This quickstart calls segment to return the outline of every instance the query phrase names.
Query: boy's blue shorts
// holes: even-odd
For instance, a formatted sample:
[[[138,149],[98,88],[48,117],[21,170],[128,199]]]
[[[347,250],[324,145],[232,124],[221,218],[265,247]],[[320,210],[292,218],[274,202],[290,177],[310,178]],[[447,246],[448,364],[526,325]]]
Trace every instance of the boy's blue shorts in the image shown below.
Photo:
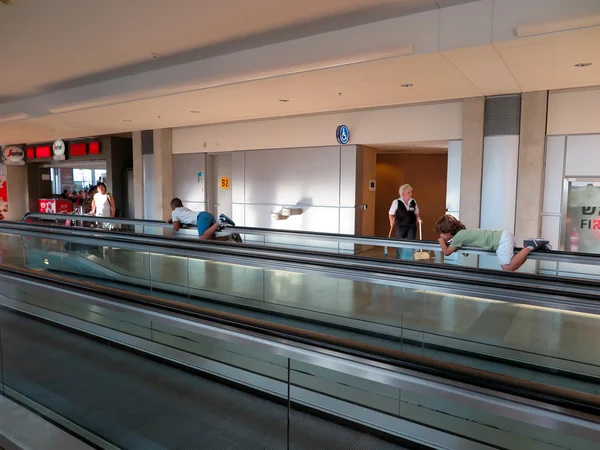
[[[199,236],[201,236],[212,226],[217,223],[215,217],[211,213],[203,211],[198,214],[197,219],[197,227]]]

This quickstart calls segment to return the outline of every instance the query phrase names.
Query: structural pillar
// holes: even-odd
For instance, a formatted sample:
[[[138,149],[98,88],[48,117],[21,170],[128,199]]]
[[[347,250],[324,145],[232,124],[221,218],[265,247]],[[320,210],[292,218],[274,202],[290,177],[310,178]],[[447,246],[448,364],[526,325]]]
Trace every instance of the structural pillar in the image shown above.
[[[460,203],[460,220],[469,228],[478,228],[480,224],[482,172],[483,160],[483,141],[485,97],[477,97],[463,100],[463,131],[461,165]]]
[[[161,129],[153,131],[154,167],[154,214],[156,219],[163,220],[168,219],[171,215],[170,201],[173,197],[172,134],[172,129]]]
[[[6,220],[15,221],[21,221],[24,215],[29,211],[28,196],[27,171],[25,165],[5,165],[3,168],[3,175],[7,186],[8,206],[8,212],[3,213]]]
[[[133,168],[134,200],[134,217],[140,219],[144,218],[144,194],[143,171],[142,137],[142,131],[137,131],[132,133],[133,149]]]
[[[518,163],[518,174],[515,235],[519,243],[526,237],[535,237],[540,235],[542,219],[545,150],[547,115],[548,97],[548,91],[522,93],[520,139],[520,145]]]

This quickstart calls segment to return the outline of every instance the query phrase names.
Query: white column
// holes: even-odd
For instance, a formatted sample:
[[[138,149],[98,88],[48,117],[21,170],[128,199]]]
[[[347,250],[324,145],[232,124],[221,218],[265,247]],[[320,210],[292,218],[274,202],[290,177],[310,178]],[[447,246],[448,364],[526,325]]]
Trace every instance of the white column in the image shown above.
[[[170,203],[173,194],[172,165],[172,129],[161,129],[153,131],[154,161],[154,210],[155,218],[162,220],[167,219],[171,214]]]
[[[29,210],[28,197],[27,171],[25,165],[19,166],[6,165],[4,169],[4,174],[7,185],[8,203],[8,213],[6,217],[8,220],[15,221],[21,221],[26,212]]]
[[[515,235],[519,241],[529,236],[539,236],[542,225],[542,193],[544,182],[544,164],[546,133],[548,91],[543,91],[522,93],[520,139],[516,217]]]
[[[485,97],[464,99],[463,106],[463,133],[461,163],[460,209],[460,219],[467,227],[476,228],[480,226],[483,148]]]
[[[140,130],[132,133],[133,143],[133,172],[134,194],[134,218],[144,218],[144,196],[143,173],[142,139]]]
[[[447,213],[460,219],[460,206],[461,184],[462,150],[462,140],[454,140],[448,142],[447,180],[446,207]]]

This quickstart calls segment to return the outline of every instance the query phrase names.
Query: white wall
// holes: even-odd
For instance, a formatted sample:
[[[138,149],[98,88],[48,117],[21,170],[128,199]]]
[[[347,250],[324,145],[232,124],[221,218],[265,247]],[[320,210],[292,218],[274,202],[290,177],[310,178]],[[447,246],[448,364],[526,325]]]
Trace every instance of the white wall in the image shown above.
[[[549,94],[547,135],[568,135],[579,134],[600,133],[600,88],[589,89],[559,92],[553,92]]]
[[[446,205],[447,213],[459,219],[460,203],[461,168],[462,166],[462,140],[454,140],[448,143],[447,183],[446,198]]]
[[[593,135],[551,136],[547,138],[542,226],[543,236],[549,239],[554,248],[559,248],[563,224],[561,220],[564,179],[568,177],[600,177],[600,134]]]
[[[559,249],[560,237],[561,215],[564,173],[566,150],[566,136],[548,136],[546,144],[546,157],[544,179],[544,189],[542,219],[542,236],[548,239],[553,248]]]
[[[519,135],[507,135],[503,136],[488,136],[484,138],[483,174],[482,181],[481,212],[481,218],[480,227],[486,229],[503,229],[514,233],[515,222],[519,139]]]
[[[356,165],[357,151],[356,146],[333,146],[327,147],[249,151],[233,153],[232,189],[233,213],[236,222],[244,226],[355,234]],[[295,206],[303,208],[303,214],[276,221],[272,220],[270,214],[284,206]]]
[[[351,112],[307,116],[198,127],[173,129],[173,154],[243,150],[293,148],[337,145],[335,133],[337,126],[344,123],[349,127],[351,135],[350,145],[361,145],[439,140],[453,140],[462,138],[462,101]]]
[[[585,135],[567,136],[567,153],[565,163],[565,176],[595,177],[600,176],[600,135]]]

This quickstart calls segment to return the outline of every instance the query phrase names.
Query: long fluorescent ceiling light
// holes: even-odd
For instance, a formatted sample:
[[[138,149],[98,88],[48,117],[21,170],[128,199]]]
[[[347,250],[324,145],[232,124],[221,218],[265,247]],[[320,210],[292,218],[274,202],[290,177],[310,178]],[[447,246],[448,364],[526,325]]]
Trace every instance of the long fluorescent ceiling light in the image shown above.
[[[7,123],[22,120],[28,119],[30,117],[29,114],[25,113],[13,113],[15,114],[0,115],[0,123]]]
[[[517,25],[516,30],[517,36],[520,38],[565,31],[569,31],[584,28],[592,27],[600,25],[600,14],[593,14],[588,16],[570,17],[552,21],[534,22],[521,24]]]
[[[188,87],[178,91],[174,88],[158,86],[154,88],[146,89],[140,92],[132,92],[73,103],[60,105],[47,109],[51,114],[58,114],[72,112],[153,98],[161,96],[181,94],[235,84],[316,71],[401,57],[414,54],[414,45],[411,41],[402,43],[396,43],[373,50],[365,50],[354,53],[350,51],[345,55],[324,57],[317,61],[302,63],[296,66],[292,63],[287,64],[283,67],[275,67],[265,72],[258,68],[254,68],[243,74],[226,76],[224,81],[215,80],[197,81],[192,79],[186,83]]]

